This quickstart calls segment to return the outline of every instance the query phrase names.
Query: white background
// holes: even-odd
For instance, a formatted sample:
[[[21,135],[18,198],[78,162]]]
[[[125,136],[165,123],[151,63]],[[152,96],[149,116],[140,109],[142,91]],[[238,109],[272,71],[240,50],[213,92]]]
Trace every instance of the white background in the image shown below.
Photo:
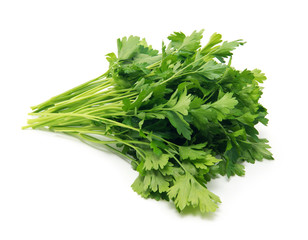
[[[30,1],[0,1],[0,142],[0,240],[73,239],[196,239],[308,239],[307,228],[308,217],[307,176],[308,165],[307,146],[307,93],[308,89],[307,44],[308,39],[307,26],[308,18],[304,0],[282,1],[166,1]],[[28,130],[23,132],[20,127],[25,125],[30,106],[40,103],[48,98],[105,72],[108,66],[104,55],[116,49],[116,38],[131,35],[143,36],[155,47],[159,48],[163,40],[173,31],[182,31],[187,34],[205,28],[204,44],[211,33],[220,32],[225,40],[244,39],[248,44],[236,50],[232,65],[239,69],[261,68],[267,75],[262,103],[268,108],[270,121],[268,127],[259,127],[261,135],[269,139],[275,159],[246,166],[246,177],[233,177],[229,182],[224,177],[209,184],[209,189],[221,197],[223,202],[215,214],[200,215],[196,214],[179,214],[169,202],[142,199],[129,188],[138,174],[124,160],[111,154],[94,149],[74,139],[46,132]]]

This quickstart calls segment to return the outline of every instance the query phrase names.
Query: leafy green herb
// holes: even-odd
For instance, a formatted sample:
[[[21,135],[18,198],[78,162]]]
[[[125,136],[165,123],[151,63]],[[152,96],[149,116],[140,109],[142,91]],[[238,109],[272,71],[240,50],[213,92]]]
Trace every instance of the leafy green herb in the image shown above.
[[[208,190],[205,184],[220,175],[229,177],[236,175],[241,176],[245,174],[243,162],[253,163],[265,159],[273,159],[266,139],[259,138],[255,125],[259,123],[267,124],[267,110],[259,102],[263,89],[258,85],[267,79],[259,69],[239,71],[231,66],[232,50],[245,43],[241,40],[222,42],[220,34],[214,33],[206,45],[201,48],[202,30],[187,36],[181,32],[176,32],[167,37],[170,41],[167,47],[163,42],[161,53],[147,44],[145,40],[134,36],[117,40],[118,54],[112,53],[107,54],[109,69],[105,74],[50,99],[32,108],[35,118],[28,120],[28,125],[24,128],[43,129],[68,134],[88,143],[103,145],[115,153],[130,160],[133,168],[139,172],[139,176],[132,185],[133,190],[145,198],[172,200],[179,211],[191,206],[203,212],[212,212],[217,209],[220,198]],[[228,64],[224,64],[228,58]]]

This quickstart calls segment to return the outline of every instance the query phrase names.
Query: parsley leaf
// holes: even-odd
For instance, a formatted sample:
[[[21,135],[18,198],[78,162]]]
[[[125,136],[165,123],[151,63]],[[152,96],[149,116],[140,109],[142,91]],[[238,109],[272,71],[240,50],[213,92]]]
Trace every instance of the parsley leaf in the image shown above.
[[[186,173],[185,175],[176,177],[174,184],[168,192],[168,196],[172,199],[174,199],[175,204],[181,212],[185,208],[189,206],[195,207],[199,207],[201,212],[213,212],[216,210],[218,202],[221,202],[218,196],[212,193],[194,179],[190,174]]]

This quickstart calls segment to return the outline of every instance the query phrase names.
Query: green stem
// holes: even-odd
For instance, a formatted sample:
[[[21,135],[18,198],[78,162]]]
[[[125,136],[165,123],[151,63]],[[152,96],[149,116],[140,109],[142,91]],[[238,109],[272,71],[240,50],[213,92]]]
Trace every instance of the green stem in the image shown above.
[[[66,106],[80,101],[85,100],[89,98],[91,98],[97,95],[102,96],[102,94],[107,94],[112,90],[107,90],[104,92],[99,92],[95,94],[91,94],[91,93],[99,91],[97,90],[95,91],[92,91],[88,94],[90,95],[85,95],[81,97],[80,98],[78,94],[78,98],[72,98],[65,101],[64,101],[54,104],[54,108],[51,109],[53,110],[57,110],[58,108],[62,108]],[[107,85],[105,87],[98,90],[106,89],[104,88],[112,85]]]
[[[31,113],[28,115],[39,116],[55,116],[55,115],[59,117],[64,116],[72,116],[81,117],[92,120],[96,121],[100,121],[110,123],[115,125],[121,127],[133,130],[139,133],[140,131],[140,129],[136,128],[133,127],[116,121],[102,117],[87,115],[88,114],[69,113]],[[152,136],[171,145],[178,147],[176,144],[166,140],[152,133]],[[33,127],[32,125],[28,125],[28,126],[23,127],[23,129]],[[150,133],[146,131],[142,131],[145,132],[143,133],[150,134]]]
[[[107,144],[102,144],[106,147],[113,151],[117,154],[124,157],[125,158],[131,160],[131,161],[136,163],[139,164],[139,162],[133,158],[129,156],[124,154],[120,151],[113,147]],[[91,145],[89,141],[83,138],[78,134],[74,133],[64,133],[68,135],[73,136],[88,144],[89,145]]]
[[[135,150],[138,154],[144,158],[145,156],[145,154],[142,149],[133,145],[129,143],[124,140],[117,138],[116,141],[117,143],[121,143],[130,147]],[[81,137],[86,139],[87,140],[91,141],[95,143],[100,143],[104,144],[105,141],[102,141],[98,139],[91,136],[86,135],[81,133],[78,134],[81,136]]]
[[[97,131],[93,130],[89,130],[86,128],[82,128],[64,127],[54,127],[52,130],[56,132],[76,132],[86,134],[95,134],[107,137],[108,138],[118,141],[116,143],[124,141],[133,144],[148,145],[149,147],[150,143],[146,142],[139,141],[133,140],[124,140],[111,135],[106,134],[103,132],[99,132],[100,129],[97,129]]]
[[[108,70],[107,72],[100,76],[96,78],[82,84],[75,87],[60,94],[51,98],[48,100],[38,105],[31,107],[34,111],[34,109],[40,110],[38,109],[45,107],[43,106],[51,105],[49,104],[59,100],[63,98],[63,96],[69,95],[75,92],[80,89],[85,87],[90,84],[96,81],[103,79],[108,73]]]
[[[100,97],[95,98],[89,101],[82,106],[79,106],[78,109],[75,109],[79,112],[82,112],[79,110],[82,110],[90,107],[94,105],[98,105],[105,104],[112,102],[118,102],[123,99],[126,98],[133,100],[132,97],[133,97],[139,94],[137,93],[132,93],[130,94],[124,93],[122,96],[100,101],[97,101]],[[116,93],[113,94],[116,96],[118,96],[118,94]],[[112,96],[111,94],[110,97]],[[77,111],[72,111],[75,112]]]

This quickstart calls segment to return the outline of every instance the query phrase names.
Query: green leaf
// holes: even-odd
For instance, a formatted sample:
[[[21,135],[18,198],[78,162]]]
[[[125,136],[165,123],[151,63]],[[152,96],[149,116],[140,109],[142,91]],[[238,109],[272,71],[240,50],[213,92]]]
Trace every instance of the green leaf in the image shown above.
[[[193,160],[203,158],[208,154],[203,150],[204,148],[207,144],[205,143],[201,144],[188,146],[180,146],[179,149],[179,154],[182,160],[183,159],[188,159]]]
[[[205,55],[211,51],[212,47],[220,43],[221,41],[222,43],[221,37],[222,39],[222,35],[217,33],[214,33],[210,38],[209,42],[203,47],[205,48],[202,48],[201,53],[203,55]]]
[[[146,171],[144,176],[140,175],[138,177],[134,182],[132,185],[133,190],[139,194],[144,197],[147,197],[151,191],[156,192],[162,193],[163,192],[167,192],[169,189],[169,183],[162,174],[158,171]]]
[[[191,109],[197,109],[201,107],[201,106],[204,102],[204,101],[203,99],[198,97],[193,97],[195,98],[191,101],[190,108]]]
[[[217,117],[219,121],[220,121],[225,118],[238,103],[238,101],[234,98],[232,93],[225,93],[219,100],[211,104],[211,108],[215,108],[213,109],[217,110]]]
[[[187,96],[187,91],[185,88],[184,91],[183,91],[178,99],[173,95],[172,96],[168,102],[167,102],[166,106],[170,108],[170,110],[180,113],[183,115],[188,115],[188,112],[189,106],[191,102],[191,96],[189,93]]]
[[[150,144],[150,146],[153,150],[153,151],[156,155],[160,155],[162,154],[162,150],[168,149],[168,147],[163,141],[159,140],[156,140],[154,138]]]
[[[189,36],[187,36],[181,32],[175,32],[168,37],[169,40],[171,40],[170,47],[182,52],[192,53],[202,46],[200,44],[200,40],[201,40],[203,35],[202,35],[204,30],[198,31],[200,32],[195,31]]]
[[[186,207],[191,206],[194,208],[200,207],[199,208],[202,213],[207,212],[214,212],[218,206],[217,205],[218,202],[221,202],[218,196],[212,193],[199,183],[189,174],[187,174],[180,176],[176,177],[174,184],[170,189],[168,193],[169,198],[173,199],[177,208],[181,211],[185,209]]]
[[[204,143],[202,144],[187,146],[180,146],[179,149],[179,154],[181,159],[186,160],[191,160],[195,167],[201,169],[206,169],[210,166],[212,166],[217,163],[221,161],[221,159],[218,159],[212,155],[210,150],[205,150],[206,145],[208,144]]]
[[[207,169],[207,168],[216,164],[220,162],[222,160],[215,157],[208,151],[207,152],[207,153],[205,157],[203,158],[198,159],[195,161],[193,161],[193,165],[194,164],[196,168],[203,169]]]
[[[245,169],[244,165],[238,163],[234,163],[231,161],[230,161],[226,168],[226,172],[228,177],[236,175],[240,176],[244,176],[245,174]]]
[[[217,163],[221,161],[222,160],[215,157],[208,151],[207,153],[208,153],[205,158],[205,159],[204,163],[208,166],[212,166]]]
[[[180,48],[180,47],[183,43],[183,42],[186,37],[186,35],[184,33],[180,32],[175,32],[169,36],[168,35],[168,39],[172,42],[170,42],[170,46],[176,49]]]
[[[217,63],[215,61],[211,60],[202,66],[198,72],[209,79],[213,80],[218,78],[222,76],[225,71],[227,67],[226,65]]]
[[[191,113],[194,119],[193,121],[195,126],[199,129],[203,129],[208,125],[208,121],[222,121],[222,120],[227,118],[228,114],[230,114],[232,109],[238,104],[238,101],[234,98],[232,97],[232,93],[225,93],[220,99],[213,103],[201,105],[202,106],[198,109],[193,109],[192,108]]]
[[[241,122],[248,125],[252,125],[253,127],[254,123],[254,122],[258,116],[258,114],[252,114],[249,112],[247,112],[238,117],[236,119]]]
[[[225,58],[231,56],[232,56],[232,51],[237,47],[244,44],[243,40],[241,39],[230,42],[226,41],[225,40],[222,44],[222,45],[217,48],[214,49],[209,53],[218,59],[222,62],[224,62],[223,58]]]
[[[255,70],[252,70],[253,75],[254,73],[254,78],[257,82],[262,83],[267,79],[264,73],[260,72],[262,71],[258,69],[253,69]]]
[[[140,38],[135,36],[130,36],[129,38],[123,37],[122,40],[120,39],[117,40],[118,50],[118,57],[120,60],[124,60],[129,59],[133,57],[133,55],[137,54],[138,48],[139,48],[138,43],[139,45]]]
[[[153,169],[158,170],[159,168],[162,169],[167,165],[169,159],[169,155],[167,154],[162,154],[159,156],[152,151],[146,151],[145,154],[146,154],[144,160],[144,164],[143,166],[144,170],[151,170]]]
[[[162,169],[160,171],[163,176],[167,176],[172,177],[170,176],[174,177],[184,174],[184,170],[180,167],[177,167],[169,161],[166,166]]]
[[[111,52],[113,53],[106,54],[106,58],[110,65],[109,66],[109,67],[113,67],[111,66],[118,60],[115,54],[116,53]]]
[[[188,123],[184,120],[183,116],[178,113],[177,113],[170,111],[166,111],[166,113],[167,117],[172,125],[176,129],[178,134],[183,136],[187,139],[190,140],[191,138],[192,131]]]
[[[146,198],[149,196],[150,192],[150,191],[148,187],[149,186],[145,186],[144,181],[144,176],[140,175],[139,175],[131,186],[134,191],[143,197]]]
[[[272,154],[268,149],[271,147],[267,144],[268,142],[268,140],[266,139],[259,139],[258,142],[255,142],[251,144],[251,150],[250,148],[251,153],[254,157],[256,160],[260,161],[264,159],[264,158],[269,160],[273,160],[273,158]]]
[[[138,64],[144,64],[144,63],[148,65],[154,64],[156,62],[160,60],[161,60],[161,56],[155,56],[155,57],[147,55],[148,54],[139,54],[134,58],[134,62]]]
[[[160,172],[156,171],[150,171],[149,173],[148,171],[144,177],[144,184],[150,189],[155,192],[157,191],[161,193],[163,192],[167,192],[169,189],[169,182],[165,180],[163,175]]]
[[[182,44],[179,48],[179,50],[183,51],[192,52],[196,51],[201,46],[200,44],[201,38],[202,40],[204,30],[198,31],[200,32],[195,31],[189,36],[188,36],[184,39]]]

